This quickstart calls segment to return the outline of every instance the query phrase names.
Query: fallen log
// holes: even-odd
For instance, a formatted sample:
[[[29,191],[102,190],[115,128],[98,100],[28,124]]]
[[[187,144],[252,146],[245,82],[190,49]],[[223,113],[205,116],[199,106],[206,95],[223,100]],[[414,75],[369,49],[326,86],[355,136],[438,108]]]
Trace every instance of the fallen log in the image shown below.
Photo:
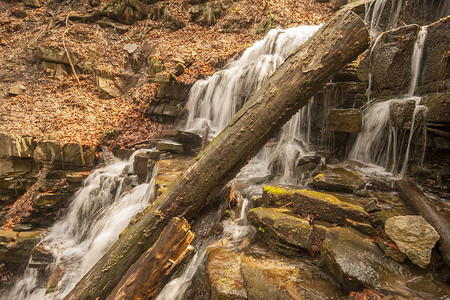
[[[164,284],[168,281],[169,277],[174,271],[176,266],[182,262],[194,248],[191,243],[195,235],[190,231],[190,227],[185,219],[173,218],[162,232],[159,238],[152,247],[148,250],[132,265],[119,283],[106,300],[139,299],[147,299],[153,296],[160,291]],[[153,271],[158,269],[158,273]]]
[[[430,203],[423,191],[418,187],[412,179],[408,178],[400,179],[396,184],[402,198],[406,205],[422,216],[423,218],[433,226],[440,236],[439,244],[444,259],[447,265],[450,266],[450,225]]]
[[[113,246],[80,281],[64,299],[87,299],[106,298],[132,264],[138,259],[140,255],[153,245],[167,223],[172,217],[179,216],[191,220],[239,171],[281,128],[299,109],[347,63],[353,60],[368,47],[369,35],[364,22],[350,10],[340,10],[306,42],[292,53],[273,75],[245,104],[223,131],[198,155],[193,164],[181,175],[173,183],[154,203],[145,210],[137,221],[124,230],[120,238]]]

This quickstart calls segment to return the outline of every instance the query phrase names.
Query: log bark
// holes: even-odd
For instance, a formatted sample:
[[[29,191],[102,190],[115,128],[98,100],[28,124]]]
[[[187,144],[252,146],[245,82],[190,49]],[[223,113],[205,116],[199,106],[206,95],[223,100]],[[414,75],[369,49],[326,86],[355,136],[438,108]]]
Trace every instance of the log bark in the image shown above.
[[[347,63],[353,60],[368,47],[369,35],[364,22],[350,10],[340,10],[306,42],[292,53],[273,75],[245,104],[223,131],[197,156],[193,164],[169,186],[167,190],[150,206],[145,210],[137,222],[130,226],[122,233],[121,237],[65,298],[75,300],[105,298],[116,285],[127,270],[139,257],[145,251],[152,246],[171,217],[182,216],[189,220],[197,214],[281,128],[299,109]]]
[[[190,245],[195,235],[190,231],[190,227],[188,223],[185,219],[173,218],[162,232],[159,238],[152,247],[148,250],[132,265],[119,283],[107,299],[109,300],[136,299],[147,299],[153,296],[160,291],[178,265],[191,253],[194,247]]]
[[[444,259],[447,265],[450,266],[450,225],[430,203],[426,196],[411,178],[405,178],[397,181],[397,186],[400,192],[402,198],[406,205],[419,214],[428,222],[433,226],[440,236],[439,244]]]

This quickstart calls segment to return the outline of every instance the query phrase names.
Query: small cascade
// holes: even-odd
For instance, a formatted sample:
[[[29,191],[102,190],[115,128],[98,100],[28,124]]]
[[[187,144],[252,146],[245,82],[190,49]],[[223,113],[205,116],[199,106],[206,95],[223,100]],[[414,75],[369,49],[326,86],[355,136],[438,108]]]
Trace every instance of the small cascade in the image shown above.
[[[369,3],[365,5],[365,22],[369,28],[370,37],[375,38],[383,32],[397,27],[401,12],[403,4],[403,0],[393,0],[390,4],[390,11],[387,15],[389,18],[383,27],[380,23],[382,19],[384,10],[388,0],[374,0]]]
[[[219,246],[223,246],[221,242],[216,240],[217,241],[211,241],[206,245],[197,250],[193,257],[180,276],[173,279],[167,284],[159,294],[156,300],[177,300],[182,299],[183,295],[190,284],[199,267],[204,263],[207,251],[212,248]],[[247,217],[247,213],[250,208],[248,199],[242,197],[238,197],[241,202],[241,207],[238,219],[233,220],[227,219],[222,222],[223,226],[223,230],[222,237],[218,240],[227,240],[226,247],[234,249],[246,238],[254,228],[248,225]]]
[[[416,121],[418,117],[424,118],[427,108],[419,104],[421,97],[409,97],[411,98],[393,99],[382,102],[378,102],[372,105],[365,110],[362,131],[358,136],[349,154],[349,158],[377,165],[384,167],[387,171],[404,176],[406,173],[409,157],[411,144],[414,133],[421,129],[424,130],[424,126],[417,126]],[[415,105],[409,131],[407,131],[391,124],[391,111],[393,103],[405,103],[414,99]],[[403,162],[400,169],[401,156],[403,155]],[[403,148],[406,144],[406,150]]]
[[[42,284],[37,270],[32,267],[34,262],[32,256],[23,278],[17,282],[4,299],[43,299],[45,294],[45,299],[62,299],[75,285],[81,278],[117,240],[121,232],[125,229],[132,217],[145,208],[154,193],[154,182],[141,184],[131,188],[125,184],[125,180],[132,171],[134,156],[143,149],[135,152],[128,161],[113,160],[107,165],[92,172],[85,181],[83,186],[75,195],[64,218],[51,227],[39,245],[53,256],[53,262],[50,266],[51,271],[57,268],[61,270],[62,276],[57,286],[58,291],[46,295],[46,288]]]
[[[421,72],[421,64],[427,33],[427,26],[423,26],[417,36],[414,46],[413,53],[411,59],[411,79],[410,86],[408,92],[408,96],[414,96],[417,88],[418,82]]]

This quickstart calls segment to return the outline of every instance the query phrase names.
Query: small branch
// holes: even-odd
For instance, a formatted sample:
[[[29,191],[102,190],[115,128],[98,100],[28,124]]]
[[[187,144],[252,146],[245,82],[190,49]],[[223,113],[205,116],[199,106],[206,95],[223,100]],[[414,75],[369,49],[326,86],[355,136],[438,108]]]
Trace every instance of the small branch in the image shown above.
[[[72,70],[74,74],[79,86],[80,86],[80,81],[77,75],[73,64],[69,53],[65,44],[65,36],[68,31],[71,28],[69,27],[68,26],[68,22],[70,15],[72,12],[71,10],[66,17],[66,21],[65,22],[66,26],[66,30],[64,31],[62,39],[63,45],[64,48],[70,64]]]

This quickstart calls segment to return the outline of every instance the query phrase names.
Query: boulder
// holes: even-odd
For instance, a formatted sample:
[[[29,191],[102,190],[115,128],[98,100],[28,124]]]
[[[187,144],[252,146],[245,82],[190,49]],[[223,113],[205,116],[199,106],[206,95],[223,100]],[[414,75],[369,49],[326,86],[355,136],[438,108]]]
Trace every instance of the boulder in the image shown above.
[[[320,173],[314,177],[312,182],[313,186],[319,189],[330,191],[354,192],[365,187],[366,182],[360,173],[355,171],[348,170],[344,168],[340,167],[323,166]]]
[[[13,96],[18,95],[20,95],[24,93],[26,89],[26,87],[22,84],[12,86],[8,91],[8,94]]]
[[[62,158],[61,154],[62,152],[62,148],[59,142],[55,140],[44,140],[44,141],[37,143],[33,156],[34,160],[45,163],[54,164],[58,162],[60,162],[61,164]]]
[[[163,72],[155,74],[154,82],[156,83],[167,84],[171,82],[171,75],[170,73]]]
[[[361,131],[362,121],[362,111],[358,109],[331,109],[328,113],[327,122],[327,129],[331,131],[338,132],[357,133]]]
[[[423,217],[419,216],[410,215],[408,216],[398,216],[389,218],[385,223],[385,232],[395,243],[400,251],[406,254],[410,258],[412,262],[421,267],[426,268],[430,262],[431,256],[431,252],[440,237],[436,231]]]
[[[391,102],[389,108],[389,121],[391,126],[396,127],[402,129],[409,129],[411,126],[412,119],[414,115],[414,111],[416,106],[416,101],[412,99],[399,99]]]
[[[150,160],[151,152],[143,152],[135,155],[133,163],[133,166],[134,174],[137,175],[139,182],[143,182],[147,179],[149,174],[151,174],[154,166],[155,166],[155,162],[151,158]]]
[[[320,220],[334,223],[345,224],[347,219],[369,223],[370,221],[370,216],[361,206],[347,203],[340,200],[336,197],[331,195],[314,191],[306,190],[293,189],[286,187],[264,186],[263,197],[264,206],[282,206],[291,202],[296,212],[304,216],[311,215]]]
[[[257,230],[257,235],[269,245],[269,247],[278,252],[292,256],[301,254],[300,250],[310,250],[315,246],[319,246],[325,235],[326,227],[320,225],[310,226],[309,221],[297,217],[290,211],[286,209],[266,208],[259,207],[253,209],[248,212],[248,218],[250,222]]]
[[[147,12],[140,2],[136,0],[108,0],[100,9],[101,13],[106,15],[122,23],[130,25],[136,22],[147,18]]]
[[[405,284],[409,271],[397,262],[385,256],[378,246],[369,239],[346,228],[336,227],[327,231],[325,239],[320,248],[321,253],[327,268],[340,283],[348,290],[359,290],[363,288],[374,288],[401,293],[405,296],[410,296],[410,292],[406,289]]]
[[[0,176],[21,176],[26,174],[32,171],[34,166],[33,161],[29,159],[17,159],[5,158],[7,159],[0,158]]]

